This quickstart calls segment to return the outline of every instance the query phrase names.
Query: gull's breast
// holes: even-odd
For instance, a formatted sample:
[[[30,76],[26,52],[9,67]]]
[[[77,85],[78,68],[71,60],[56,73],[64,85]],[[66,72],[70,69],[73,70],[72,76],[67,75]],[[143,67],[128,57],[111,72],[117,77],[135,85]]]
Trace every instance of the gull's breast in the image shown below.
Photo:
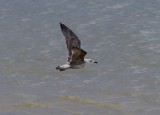
[[[80,64],[72,64],[71,67],[73,69],[83,68],[84,67],[86,63],[84,62]]]

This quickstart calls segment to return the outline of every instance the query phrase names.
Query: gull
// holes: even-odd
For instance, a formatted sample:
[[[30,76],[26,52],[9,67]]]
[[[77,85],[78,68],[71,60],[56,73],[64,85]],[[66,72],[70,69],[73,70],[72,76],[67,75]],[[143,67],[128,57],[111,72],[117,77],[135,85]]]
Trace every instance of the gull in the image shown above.
[[[86,59],[84,58],[87,53],[87,52],[82,49],[81,48],[81,42],[75,33],[65,25],[61,23],[60,22],[60,26],[62,34],[66,42],[67,47],[68,51],[68,57],[67,61],[64,65],[58,66],[57,65],[56,70],[63,71],[65,71],[67,69],[76,69],[84,67],[86,63],[97,63],[99,62],[92,60],[94,59]]]

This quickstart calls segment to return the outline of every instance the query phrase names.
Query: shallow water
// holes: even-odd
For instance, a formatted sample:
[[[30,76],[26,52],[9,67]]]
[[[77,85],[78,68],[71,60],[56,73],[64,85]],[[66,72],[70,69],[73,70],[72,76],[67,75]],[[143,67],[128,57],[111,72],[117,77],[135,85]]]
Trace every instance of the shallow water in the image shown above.
[[[150,0],[100,0],[88,0],[87,2],[66,0],[44,0],[46,1],[32,0],[23,1],[19,0],[0,0],[0,80],[0,114],[3,115],[159,115],[160,113],[160,27],[160,15],[159,0],[152,1]],[[62,37],[58,22],[62,22],[72,29],[79,37],[82,43],[82,48],[88,51],[87,58],[92,58],[99,62],[98,64],[90,64],[81,69],[69,70],[62,72],[56,71],[55,67],[65,62],[67,55],[65,43]]]

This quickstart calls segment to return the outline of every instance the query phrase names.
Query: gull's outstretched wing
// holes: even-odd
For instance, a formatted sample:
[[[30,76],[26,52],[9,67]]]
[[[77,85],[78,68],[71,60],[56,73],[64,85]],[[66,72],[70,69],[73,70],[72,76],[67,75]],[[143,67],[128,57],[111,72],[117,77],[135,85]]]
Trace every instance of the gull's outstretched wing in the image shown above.
[[[79,60],[84,61],[84,58],[87,53],[87,52],[83,50],[76,47],[72,47],[72,48],[71,52],[72,50],[71,61],[75,62],[73,61],[75,61]]]
[[[60,23],[60,27],[61,27],[62,34],[64,37],[65,38],[68,51],[68,56],[69,54],[68,61],[70,61],[72,53],[72,48],[75,47],[76,47],[80,49],[81,42],[80,41],[74,32],[66,26],[64,24]]]

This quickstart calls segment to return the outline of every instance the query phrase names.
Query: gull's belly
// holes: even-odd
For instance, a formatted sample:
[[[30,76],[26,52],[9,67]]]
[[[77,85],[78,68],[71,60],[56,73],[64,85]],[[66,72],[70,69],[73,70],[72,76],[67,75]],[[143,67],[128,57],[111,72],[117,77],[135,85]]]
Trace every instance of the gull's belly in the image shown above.
[[[74,65],[71,66],[72,70],[73,69],[83,68],[85,65],[85,63],[82,64]]]

